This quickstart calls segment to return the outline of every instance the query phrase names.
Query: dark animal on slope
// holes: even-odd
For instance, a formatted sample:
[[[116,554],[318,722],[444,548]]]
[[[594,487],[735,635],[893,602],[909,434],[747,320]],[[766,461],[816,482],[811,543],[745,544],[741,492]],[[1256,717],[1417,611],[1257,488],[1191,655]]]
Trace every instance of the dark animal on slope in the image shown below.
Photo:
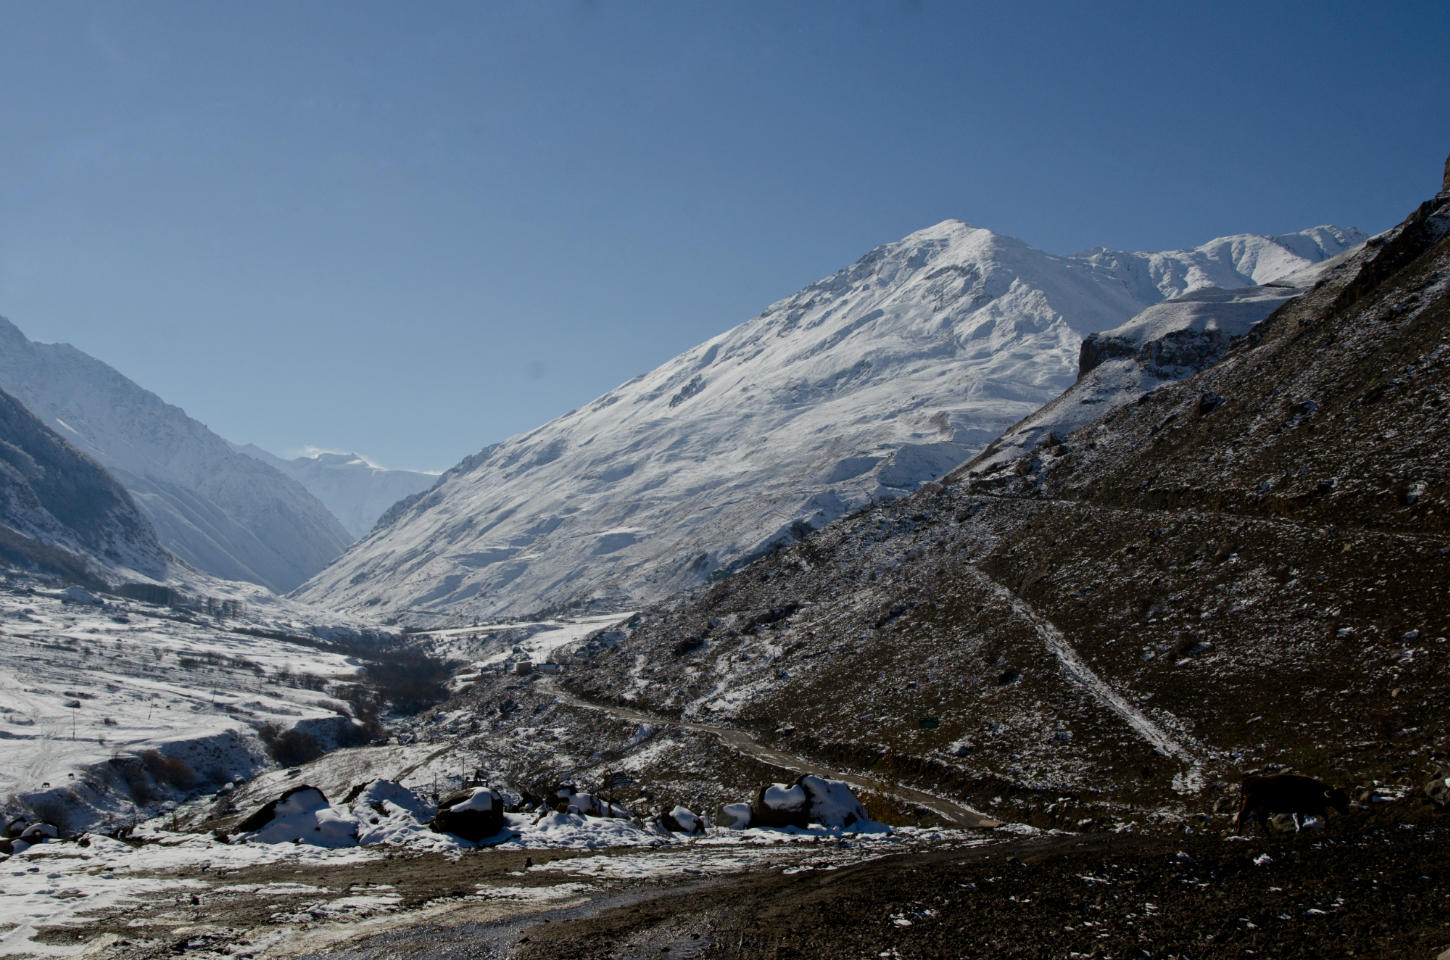
[[[1246,820],[1258,821],[1267,836],[1269,815],[1277,813],[1292,813],[1297,833],[1302,825],[1302,815],[1312,815],[1323,818],[1330,806],[1342,814],[1348,811],[1349,799],[1344,790],[1310,777],[1291,774],[1276,774],[1267,776],[1247,776],[1242,783],[1242,802],[1234,824],[1235,831],[1239,830]]]

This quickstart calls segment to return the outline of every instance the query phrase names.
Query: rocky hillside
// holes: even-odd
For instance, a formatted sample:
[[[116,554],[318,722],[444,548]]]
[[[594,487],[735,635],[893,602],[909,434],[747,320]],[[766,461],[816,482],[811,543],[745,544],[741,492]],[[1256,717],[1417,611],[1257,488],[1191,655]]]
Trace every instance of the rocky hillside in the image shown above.
[[[736,727],[789,752],[908,783],[1034,823],[1072,826],[1177,819],[1222,809],[1242,771],[1288,768],[1390,795],[1414,789],[1450,757],[1450,525],[1450,417],[1450,194],[1443,193],[1232,342],[1223,358],[1195,377],[1163,385],[1101,419],[1005,462],[987,455],[912,496],[859,512],[754,563],[690,600],[648,611],[565,657],[565,687],[585,702],[629,705],[645,715]],[[509,693],[517,710],[492,713],[496,739],[567,744],[578,770],[630,768],[657,782],[746,776],[689,736],[665,737],[603,725],[585,737],[567,704]],[[480,705],[500,702],[481,686]]]
[[[1070,257],[1053,256],[989,231],[949,220],[877,249],[853,265],[768,308],[764,313],[531,433],[488,447],[451,469],[430,492],[398,505],[370,536],[298,592],[302,599],[418,622],[446,616],[511,615],[570,606],[615,609],[671,595],[872,501],[900,497],[959,464],[1012,424],[1061,392],[1074,379],[1082,337],[1118,326],[1150,304],[1202,289],[1254,286],[1339,253],[1362,238],[1354,231],[1322,227],[1282,237],[1231,236],[1190,250],[1142,254],[1096,250]]]
[[[8,566],[62,575],[85,582],[108,574],[137,573],[152,577],[164,577],[168,559],[152,528],[124,488],[103,469],[47,427],[14,398],[0,390],[0,559]]]
[[[103,466],[125,486],[155,528],[159,540],[168,550],[202,571],[224,579],[251,581],[281,592],[291,589],[341,553],[351,539],[335,518],[299,484],[270,467],[232,450],[229,444],[206,427],[105,364],[66,344],[34,343],[12,324],[0,317],[0,385],[52,429]]]

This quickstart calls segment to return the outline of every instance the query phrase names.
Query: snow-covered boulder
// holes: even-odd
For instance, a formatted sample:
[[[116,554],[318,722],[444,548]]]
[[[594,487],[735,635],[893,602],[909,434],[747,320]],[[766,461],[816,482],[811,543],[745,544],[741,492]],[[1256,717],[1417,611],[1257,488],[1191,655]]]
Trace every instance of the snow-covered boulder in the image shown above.
[[[475,843],[494,836],[504,829],[504,799],[498,792],[488,788],[479,787],[464,790],[450,795],[440,802],[437,812],[429,824],[430,828],[436,832],[450,834]]]
[[[846,783],[804,774],[792,784],[773,784],[761,788],[749,808],[751,826],[804,828],[813,823],[829,827],[845,827],[869,819],[867,812]]]
[[[580,792],[571,784],[561,784],[550,791],[550,806],[556,811],[562,813],[573,813],[591,817],[633,819],[632,811],[597,796]]]
[[[682,833],[692,835],[702,835],[705,831],[704,820],[695,814],[687,808],[677,805],[669,811],[660,815],[658,822],[662,828],[672,833]]]
[[[358,842],[363,845],[381,844],[396,845],[404,844],[434,818],[436,811],[432,804],[411,790],[393,781],[378,780],[355,786],[349,793],[345,803],[350,814],[357,822]]]
[[[59,838],[59,830],[55,825],[45,822],[37,822],[28,825],[20,834],[20,838],[32,844],[46,840]]]
[[[267,803],[237,825],[237,832],[244,835],[239,839],[268,843],[300,842],[323,847],[353,846],[357,844],[357,824],[353,819],[331,807],[322,791],[309,785],[301,785],[287,791],[278,798]]]
[[[77,585],[72,585],[61,592],[61,599],[72,604],[93,606],[102,604],[102,601],[89,591]]]
[[[731,803],[722,805],[719,809],[717,816],[717,822],[719,826],[729,829],[744,829],[750,826],[751,818],[751,806],[747,803]]]

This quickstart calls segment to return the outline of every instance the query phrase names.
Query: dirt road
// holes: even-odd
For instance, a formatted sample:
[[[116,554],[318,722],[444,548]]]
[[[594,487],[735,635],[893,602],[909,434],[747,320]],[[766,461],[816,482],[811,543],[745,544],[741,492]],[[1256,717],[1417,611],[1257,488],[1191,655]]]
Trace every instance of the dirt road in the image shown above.
[[[542,682],[558,700],[575,708],[599,712],[621,719],[665,727],[675,727],[711,736],[727,747],[753,759],[795,774],[809,774],[845,782],[857,790],[893,797],[929,810],[954,826],[975,829],[987,829],[1001,826],[1002,822],[959,802],[894,783],[826,767],[813,760],[761,744],[744,731],[705,723],[664,718],[619,705],[594,703],[580,698],[563,689],[550,677]]]

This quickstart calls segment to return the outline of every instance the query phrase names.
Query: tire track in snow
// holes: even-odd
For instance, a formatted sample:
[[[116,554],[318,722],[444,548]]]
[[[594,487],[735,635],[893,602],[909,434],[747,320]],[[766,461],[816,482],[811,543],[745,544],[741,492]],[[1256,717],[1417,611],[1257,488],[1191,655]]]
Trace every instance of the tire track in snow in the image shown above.
[[[664,727],[675,727],[712,736],[731,749],[768,765],[792,772],[809,774],[842,781],[856,789],[886,795],[930,810],[955,826],[980,829],[995,828],[1003,823],[956,801],[897,784],[827,768],[809,759],[764,746],[742,730],[697,722],[667,719],[626,707],[595,703],[578,697],[560,687],[551,677],[543,681],[560,702],[577,708],[604,713],[621,719]]]
[[[1019,617],[1031,623],[1044,643],[1057,659],[1065,676],[1084,687],[1094,698],[1118,715],[1144,739],[1165,755],[1181,760],[1189,766],[1188,771],[1174,778],[1174,788],[1180,792],[1196,792],[1203,787],[1202,764],[1187,748],[1119,694],[1087,665],[1058,628],[1017,594],[975,566],[969,565],[968,569],[995,595],[1008,605]]]

